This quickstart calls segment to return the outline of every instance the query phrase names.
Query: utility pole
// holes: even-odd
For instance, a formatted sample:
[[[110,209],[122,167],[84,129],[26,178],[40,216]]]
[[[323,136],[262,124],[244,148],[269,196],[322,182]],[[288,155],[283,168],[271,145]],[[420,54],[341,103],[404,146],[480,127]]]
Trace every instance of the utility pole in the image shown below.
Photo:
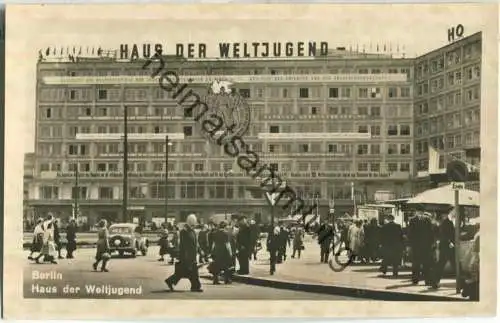
[[[124,118],[123,123],[124,127],[123,132],[123,193],[122,216],[122,222],[127,222],[128,220],[127,212],[128,206],[128,148],[128,126],[127,128],[128,120],[128,107],[124,105]]]
[[[79,213],[79,197],[80,193],[79,186],[79,164],[78,161],[75,165],[75,191],[74,204],[74,208],[73,217],[75,220],[78,219]]]
[[[165,157],[165,205],[165,221],[167,221],[168,215],[168,178],[169,152],[169,143],[170,145],[168,134],[165,139],[165,150],[166,148]]]

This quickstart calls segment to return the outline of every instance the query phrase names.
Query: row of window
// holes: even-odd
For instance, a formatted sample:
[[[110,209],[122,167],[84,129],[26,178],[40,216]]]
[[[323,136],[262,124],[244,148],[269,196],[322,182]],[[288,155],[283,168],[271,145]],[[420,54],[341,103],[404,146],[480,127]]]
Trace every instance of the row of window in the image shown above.
[[[405,106],[388,105],[384,106],[333,106],[335,105],[321,106],[299,106],[297,112],[300,115],[354,115],[380,117],[380,116],[393,117],[407,117],[411,116],[411,105]],[[102,106],[94,107],[68,106],[67,108],[59,107],[45,107],[41,108],[41,112],[40,119],[44,120],[57,119],[64,119],[64,111],[66,111],[65,116],[69,119],[76,119],[80,117],[123,117],[123,108],[119,107],[110,107]],[[193,111],[188,109],[183,109],[179,107],[145,107],[128,107],[128,115],[131,117],[145,117],[149,116],[156,117],[176,117],[193,118]],[[260,120],[263,114],[277,115],[294,113],[292,106],[282,105],[269,105],[267,112],[260,108],[252,109],[254,119]]]
[[[431,59],[429,63],[426,61],[418,64],[416,68],[416,78],[418,79],[427,77],[429,75],[436,74],[444,70],[446,63],[446,68],[452,68],[457,65],[464,63],[469,60],[475,59],[481,56],[481,42],[475,42],[477,43],[465,45],[463,48],[463,55],[461,48],[442,54],[438,57]]]
[[[428,94],[433,94],[438,92],[442,92],[444,89],[444,77],[439,77],[441,78],[435,79],[430,81],[430,92],[429,89],[429,82],[424,83],[420,83],[416,85],[417,92],[417,96],[424,96]],[[479,98],[480,93],[480,89],[479,85],[476,85],[464,90],[465,96],[464,98],[466,103]],[[451,79],[454,80],[454,85],[458,85],[462,83],[456,83],[456,79]],[[448,85],[447,88],[449,89],[455,86]],[[455,74],[455,76],[459,74]]]
[[[420,102],[415,105],[415,116],[423,115],[427,114],[438,113],[441,111],[451,110],[455,108],[459,107],[463,104],[469,104],[476,101],[480,99],[480,87],[474,87],[465,90],[465,100],[462,100],[462,91],[454,91],[450,93],[445,96],[441,96],[431,99],[427,102]]]
[[[158,100],[168,99],[168,92],[161,89],[157,87],[125,88],[122,96],[120,88],[82,88],[74,89],[54,88],[44,88],[40,90],[40,99],[42,102],[51,101],[57,102],[66,100],[78,102],[83,101],[93,101],[94,99],[98,101],[149,101],[151,91],[153,99]],[[294,88],[265,88],[261,87],[249,88],[242,88],[238,89],[240,95],[245,98],[300,98],[304,99],[309,98],[316,98],[320,99],[326,97],[333,99],[348,99],[352,97],[352,91],[356,87],[344,87],[340,88],[336,87],[325,88],[320,86],[299,87],[294,95]],[[357,87],[356,97],[364,99],[399,98],[411,98],[411,87],[390,87],[386,88],[376,87],[371,88],[365,87]],[[203,95],[207,89],[192,89],[198,94]]]
[[[473,132],[467,132],[464,137],[460,134],[441,136],[432,137],[428,140],[417,140],[415,146],[416,154],[426,154],[430,147],[434,147],[438,149],[451,149],[467,147],[480,147],[480,134],[478,130]]]
[[[416,125],[416,137],[426,136],[430,134],[438,133],[450,130],[459,129],[463,127],[467,127],[480,125],[480,109],[472,109],[459,113],[453,113],[431,118],[429,120],[421,121]]]
[[[367,171],[366,166],[358,166],[369,163],[375,165],[380,165],[380,162],[376,161],[371,162],[361,161],[357,162],[355,166],[352,162],[332,161],[326,161],[323,163],[319,161],[311,162],[285,162],[270,164],[278,170],[285,172],[297,171],[301,172],[310,171],[328,171],[349,172],[355,169],[359,171]],[[208,171],[219,172],[229,171],[233,167],[231,163],[218,161],[200,162],[180,162],[170,161],[168,167],[170,172],[204,172]],[[67,172],[76,172],[77,168],[79,172],[120,172],[122,168],[122,164],[118,162],[92,162],[82,161],[78,163],[68,163]],[[130,172],[165,172],[165,162],[156,161],[151,163],[143,162],[129,162],[128,167]],[[59,172],[64,170],[61,162],[52,161],[40,164],[40,171],[52,171]],[[404,146],[392,145],[389,149],[389,154],[397,154],[399,149],[409,151],[410,145]],[[380,145],[371,145],[370,148],[373,155],[378,155],[377,150],[380,151]],[[368,153],[368,145],[362,145],[357,150],[363,154]],[[398,171],[392,166],[394,162],[387,163],[386,171]],[[383,168],[372,166],[369,171],[379,171]],[[407,170],[400,169],[402,172]]]

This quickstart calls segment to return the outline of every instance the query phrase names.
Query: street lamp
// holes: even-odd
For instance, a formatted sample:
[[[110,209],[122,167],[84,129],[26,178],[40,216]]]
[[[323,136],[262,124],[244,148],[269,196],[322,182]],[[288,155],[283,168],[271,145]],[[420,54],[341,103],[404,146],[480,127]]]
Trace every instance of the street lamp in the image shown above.
[[[225,196],[227,199],[227,181],[228,175],[232,175],[233,173],[232,169],[228,169],[230,170],[224,170],[223,174],[224,174],[225,181],[224,182],[224,190]],[[228,214],[227,205],[224,211],[225,213],[225,217],[226,223],[228,220]]]
[[[168,170],[169,160],[169,146],[173,146],[172,141],[171,143],[168,135],[166,135],[165,140],[165,192],[164,190],[165,198],[165,221],[167,220],[168,216],[168,176],[169,168]]]

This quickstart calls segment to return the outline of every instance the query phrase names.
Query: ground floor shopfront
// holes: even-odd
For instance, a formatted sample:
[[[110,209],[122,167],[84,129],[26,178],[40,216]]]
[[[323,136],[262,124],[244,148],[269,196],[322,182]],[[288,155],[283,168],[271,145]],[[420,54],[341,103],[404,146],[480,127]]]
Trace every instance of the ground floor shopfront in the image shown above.
[[[135,203],[128,206],[125,219],[123,215],[123,206],[118,203],[112,204],[80,203],[78,221],[82,224],[91,227],[104,218],[110,222],[136,222],[145,223],[169,221],[184,222],[189,214],[195,213],[201,223],[208,223],[213,215],[226,215],[229,221],[233,215],[245,215],[248,219],[253,219],[258,223],[266,224],[270,223],[273,212],[276,221],[289,215],[289,211],[282,208],[283,203],[273,208],[264,200],[253,204],[231,201],[216,203],[206,203],[210,201],[201,201],[197,203],[184,203],[172,201],[166,206],[156,203]],[[61,221],[63,226],[73,217],[73,204],[69,201],[60,201],[57,203],[32,205],[34,218],[45,217],[50,212]],[[335,214],[342,214],[347,213],[354,214],[354,204],[349,199],[335,202]],[[329,218],[330,208],[328,201],[319,200],[319,207],[314,209],[312,213],[318,212],[321,219]]]

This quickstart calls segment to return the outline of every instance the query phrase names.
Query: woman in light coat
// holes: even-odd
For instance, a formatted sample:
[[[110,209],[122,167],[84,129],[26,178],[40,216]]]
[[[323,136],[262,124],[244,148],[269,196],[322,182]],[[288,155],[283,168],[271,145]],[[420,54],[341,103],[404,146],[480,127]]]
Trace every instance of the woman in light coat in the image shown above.
[[[363,246],[364,238],[364,232],[361,220],[356,220],[355,225],[350,228],[349,235],[349,248],[352,253],[352,256],[356,259],[361,259],[361,254]]]
[[[36,263],[40,263],[40,258],[44,256],[43,261],[49,261],[53,264],[58,264],[55,260],[56,248],[54,240],[54,218],[52,214],[49,214],[48,219],[42,224],[43,236],[43,245],[41,253],[35,258]]]
[[[110,251],[109,240],[109,233],[107,227],[107,221],[104,219],[99,222],[98,238],[97,245],[96,258],[95,256],[96,262],[92,264],[94,271],[97,271],[99,263],[102,261],[101,272],[107,272],[109,271],[106,266],[110,258],[109,249]]]

